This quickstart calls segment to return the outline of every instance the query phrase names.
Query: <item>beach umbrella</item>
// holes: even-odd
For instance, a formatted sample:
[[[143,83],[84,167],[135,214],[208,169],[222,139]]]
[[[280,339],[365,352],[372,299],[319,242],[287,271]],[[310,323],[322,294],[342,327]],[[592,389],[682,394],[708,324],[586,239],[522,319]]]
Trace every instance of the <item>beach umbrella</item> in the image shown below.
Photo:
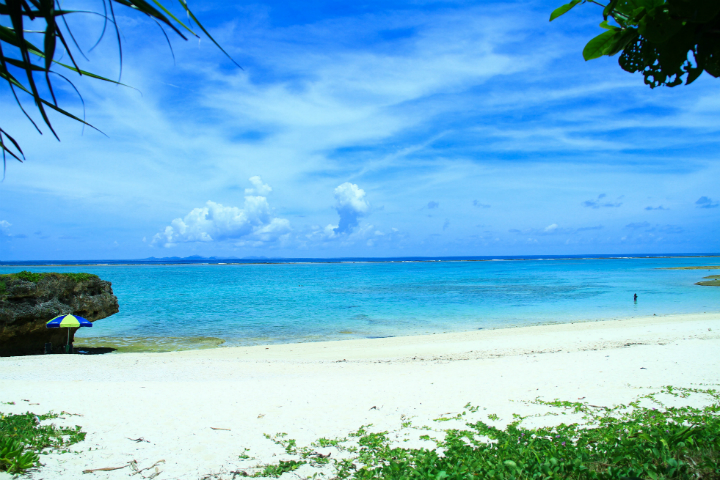
[[[89,321],[84,318],[70,314],[67,315],[60,315],[52,319],[46,323],[46,328],[68,328],[68,340],[67,344],[69,349],[70,341],[69,343],[70,332],[69,328],[90,327],[94,325]]]

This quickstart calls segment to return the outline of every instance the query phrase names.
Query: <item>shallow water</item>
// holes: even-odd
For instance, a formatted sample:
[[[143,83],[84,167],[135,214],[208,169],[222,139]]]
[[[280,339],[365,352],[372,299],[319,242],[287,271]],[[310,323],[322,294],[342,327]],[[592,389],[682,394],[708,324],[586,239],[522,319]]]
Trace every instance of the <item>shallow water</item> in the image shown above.
[[[660,269],[683,266],[720,265],[720,258],[582,259],[461,262],[326,263],[255,265],[145,265],[21,267],[0,266],[0,274],[23,270],[94,273],[111,282],[120,303],[120,313],[95,323],[93,328],[78,331],[76,344],[109,345],[118,345],[123,350],[174,350],[222,345],[227,346],[362,338],[474,330],[518,325],[681,313],[720,312],[720,288],[695,286],[695,282],[718,271]]]

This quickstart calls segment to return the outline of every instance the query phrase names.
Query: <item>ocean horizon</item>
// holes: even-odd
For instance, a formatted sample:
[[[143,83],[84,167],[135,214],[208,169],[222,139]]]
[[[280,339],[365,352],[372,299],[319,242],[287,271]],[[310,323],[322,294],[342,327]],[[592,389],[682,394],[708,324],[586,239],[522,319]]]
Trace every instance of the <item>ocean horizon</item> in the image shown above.
[[[687,313],[720,312],[720,289],[694,285],[709,273],[702,270],[667,270],[679,267],[720,266],[720,255],[647,255],[474,257],[426,257],[295,259],[211,259],[207,258],[69,262],[1,262],[0,273],[14,273],[28,268],[40,272],[89,272],[111,282],[120,304],[120,313],[95,322],[93,329],[81,329],[76,335],[76,345],[107,346],[127,351],[161,351],[200,348],[385,337],[467,331],[544,324]]]
[[[553,260],[576,259],[619,259],[642,258],[697,258],[720,257],[720,253],[675,253],[647,254],[630,253],[626,254],[590,254],[568,255],[523,255],[501,256],[409,256],[387,257],[270,257],[263,256],[227,257],[206,257],[195,255],[184,257],[150,257],[138,259],[40,260],[0,260],[0,267],[5,266],[103,265],[134,265],[157,264],[226,264],[230,263],[245,264],[322,263],[367,262],[371,263],[394,262],[480,261],[519,260]]]

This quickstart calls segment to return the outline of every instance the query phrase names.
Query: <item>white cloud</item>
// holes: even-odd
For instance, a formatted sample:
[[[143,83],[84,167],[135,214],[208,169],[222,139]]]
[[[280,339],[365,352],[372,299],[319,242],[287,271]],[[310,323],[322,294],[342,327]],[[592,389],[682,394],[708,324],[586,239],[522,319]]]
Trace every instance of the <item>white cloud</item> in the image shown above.
[[[236,240],[238,245],[258,246],[279,241],[284,241],[291,230],[288,219],[274,217],[266,197],[261,195],[252,195],[252,193],[269,193],[272,189],[262,182],[259,176],[249,178],[254,187],[245,190],[246,194],[243,208],[227,206],[210,201],[203,207],[193,209],[183,218],[177,218],[160,233],[156,234],[152,241],[152,245],[161,245],[171,247],[179,243]]]
[[[245,195],[251,195],[266,196],[273,190],[270,186],[262,183],[261,177],[257,176],[253,176],[248,180],[253,184],[253,188],[245,188]]]
[[[11,225],[10,223],[5,220],[1,220],[3,221],[0,221],[0,231],[4,230],[10,227]]]
[[[531,254],[521,243],[530,235],[551,246],[568,236],[594,238],[596,227],[576,227],[580,218],[588,225],[603,225],[610,239],[583,252],[610,253],[624,224],[643,222],[646,204],[671,206],[672,212],[649,212],[685,230],[693,249],[667,247],[665,251],[709,251],[718,237],[717,200],[714,180],[720,170],[713,145],[717,138],[719,105],[713,80],[705,75],[689,89],[648,90],[639,79],[604,61],[579,63],[578,41],[596,33],[596,22],[583,31],[547,24],[547,13],[539,3],[521,11],[512,2],[474,6],[456,3],[437,9],[399,9],[378,4],[378,11],[327,19],[310,19],[277,28],[268,19],[229,21],[216,38],[232,52],[242,52],[244,70],[233,69],[218,51],[176,41],[177,67],[152,40],[128,51],[136,60],[123,72],[123,80],[144,92],[98,85],[84,92],[90,120],[111,138],[88,132],[82,137],[75,123],[57,122],[62,143],[37,135],[13,104],[7,104],[8,122],[34,162],[10,165],[3,191],[17,199],[16,207],[0,206],[0,217],[15,222],[1,236],[19,229],[61,231],[74,224],[68,235],[92,239],[78,251],[63,250],[64,258],[103,258],[116,230],[99,231],[105,217],[112,216],[121,231],[156,245],[178,245],[175,254],[234,254],[233,245],[273,245],[272,240],[293,239],[283,256],[296,256],[296,248],[310,256],[361,255],[368,240],[383,254],[427,254],[471,252],[463,238],[478,221],[492,226],[498,246],[487,254]],[[373,221],[384,235],[363,236],[370,209],[334,218],[330,192],[345,181],[372,187]],[[269,198],[271,190],[257,175],[268,177],[272,171],[273,199],[294,227],[264,204],[243,204],[243,195]],[[433,221],[420,220],[418,209],[432,199],[445,207]],[[437,243],[424,243],[427,235],[440,229],[446,212],[452,206],[452,225]],[[407,30],[406,39],[374,41],[393,29]],[[7,253],[34,258],[48,250],[44,244],[30,253]],[[265,217],[251,223],[252,212],[265,208]],[[127,256],[140,257],[145,246],[139,243]],[[702,192],[714,197],[691,204]],[[401,228],[402,235],[389,232],[390,224]],[[629,192],[627,201],[616,197],[620,191]],[[681,127],[684,135],[667,134]],[[611,93],[616,102],[602,102]],[[124,249],[130,243],[117,237]]]
[[[365,198],[365,191],[361,189],[355,184],[346,182],[335,188],[335,208],[340,218],[338,226],[333,228],[334,233],[339,234],[347,234],[352,233],[353,229],[358,225],[360,218],[368,214],[370,206],[368,202]]]
[[[550,233],[554,231],[558,228],[558,225],[554,223],[545,228],[543,232]]]

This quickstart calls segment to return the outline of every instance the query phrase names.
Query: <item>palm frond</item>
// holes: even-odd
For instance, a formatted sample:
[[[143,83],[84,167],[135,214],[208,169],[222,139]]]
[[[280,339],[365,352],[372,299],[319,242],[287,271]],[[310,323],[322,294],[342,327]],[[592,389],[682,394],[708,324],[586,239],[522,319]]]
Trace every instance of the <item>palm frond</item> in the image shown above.
[[[60,77],[69,83],[79,96],[84,108],[84,101],[80,92],[68,78],[54,69],[58,68],[97,80],[128,86],[121,83],[123,56],[122,39],[116,19],[115,6],[124,7],[145,15],[159,25],[170,47],[173,60],[174,54],[170,41],[163,27],[167,27],[185,41],[189,36],[200,37],[188,24],[183,22],[158,0],[102,0],[103,12],[63,9],[60,0],[0,0],[0,19],[8,19],[0,22],[0,79],[5,81],[19,107],[40,134],[41,129],[25,109],[17,92],[21,92],[32,98],[35,108],[50,131],[59,140],[48,115],[48,110],[54,111],[70,119],[101,132],[85,120],[78,117],[58,105],[53,82],[53,75]],[[76,60],[78,54],[88,60],[76,39],[67,20],[68,16],[82,13],[102,16],[104,22],[102,31],[96,43],[90,49],[94,49],[104,37],[109,22],[114,29],[119,52],[120,76],[116,81],[80,68]],[[17,141],[4,130],[0,129],[0,147],[3,157],[4,173],[8,156],[22,162],[26,158]],[[241,68],[209,33],[190,10],[185,0],[178,0],[184,12],[197,26],[237,67]],[[26,30],[26,20],[31,22],[42,21],[45,28],[41,30]],[[36,80],[36,75],[42,75],[47,93],[41,89]],[[54,58],[59,54],[67,54],[69,62],[64,64]],[[42,48],[31,41],[42,34]]]

